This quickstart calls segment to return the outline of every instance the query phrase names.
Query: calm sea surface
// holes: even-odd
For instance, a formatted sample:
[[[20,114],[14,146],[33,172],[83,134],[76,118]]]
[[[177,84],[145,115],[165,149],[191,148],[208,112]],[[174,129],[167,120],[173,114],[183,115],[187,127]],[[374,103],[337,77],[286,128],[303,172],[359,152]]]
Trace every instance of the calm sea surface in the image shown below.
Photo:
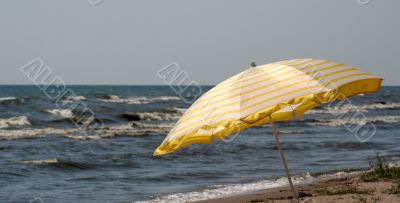
[[[192,145],[173,154],[160,157],[152,157],[153,150],[162,142],[165,134],[190,105],[166,86],[69,86],[76,95],[71,97],[65,97],[58,102],[63,108],[58,108],[55,101],[49,99],[35,86],[0,86],[0,202],[93,202],[134,202],[138,201],[163,202],[179,202],[223,195],[232,192],[243,192],[250,189],[270,187],[286,183],[284,179],[279,178],[284,175],[269,126],[261,126],[242,131],[238,137],[231,142],[216,142],[212,145]],[[325,105],[309,112],[299,121],[277,124],[290,170],[298,181],[312,178],[307,172],[321,172],[338,169],[367,167],[369,159],[378,152],[389,161],[397,161],[400,154],[400,87],[383,87],[378,93],[362,95],[350,99],[355,106],[342,106],[335,111],[339,112],[344,110],[349,114],[340,120]],[[82,107],[70,108],[77,103],[83,103],[94,112],[96,119],[104,122],[105,128],[94,130],[86,136],[74,123],[85,123],[85,119],[89,118]],[[363,122],[373,123],[376,127],[375,136],[367,142],[361,143],[343,124],[354,127]],[[205,85],[204,90],[211,88]],[[365,115],[364,120],[360,115]]]

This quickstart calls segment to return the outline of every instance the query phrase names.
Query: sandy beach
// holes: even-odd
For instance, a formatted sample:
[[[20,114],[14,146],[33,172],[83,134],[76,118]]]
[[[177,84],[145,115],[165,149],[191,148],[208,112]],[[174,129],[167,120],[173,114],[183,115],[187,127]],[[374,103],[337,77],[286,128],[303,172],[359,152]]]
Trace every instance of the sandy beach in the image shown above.
[[[380,179],[367,182],[363,179],[374,172],[371,170],[369,171],[358,171],[339,176],[336,178],[323,179],[307,184],[295,185],[301,203],[373,203],[378,202],[391,203],[400,202],[400,192],[398,183],[398,179]],[[273,203],[289,203],[296,202],[293,198],[289,185],[288,186],[280,187],[256,191],[247,194],[235,195],[227,197],[202,201],[198,201],[195,203]]]

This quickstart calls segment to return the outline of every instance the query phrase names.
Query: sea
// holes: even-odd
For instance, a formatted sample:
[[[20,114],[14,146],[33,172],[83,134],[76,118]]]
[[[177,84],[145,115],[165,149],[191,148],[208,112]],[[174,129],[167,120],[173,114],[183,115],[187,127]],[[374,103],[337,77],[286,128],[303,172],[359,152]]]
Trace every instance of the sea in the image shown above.
[[[40,87],[32,85],[0,85],[0,202],[97,202],[172,202],[185,202],[220,197],[288,184],[279,157],[269,125],[262,125],[244,130],[231,139],[216,141],[211,145],[201,144],[191,145],[174,153],[158,157],[152,156],[154,150],[160,145],[168,131],[196,98],[182,96],[169,86],[87,86],[73,85],[67,87],[75,94],[61,97],[56,101],[45,94]],[[345,104],[338,105],[326,104],[309,111],[301,119],[288,122],[276,123],[289,168],[295,183],[311,181],[319,175],[337,171],[368,168],[371,161],[379,154],[385,161],[396,162],[400,160],[400,87],[392,86],[384,86],[379,92],[351,97]],[[82,116],[83,108],[72,108],[74,103],[83,104],[103,126],[83,130],[81,127],[89,117]],[[369,125],[374,127],[373,134],[366,139],[361,139],[357,134],[357,126]],[[201,86],[202,91],[206,91],[213,86]]]

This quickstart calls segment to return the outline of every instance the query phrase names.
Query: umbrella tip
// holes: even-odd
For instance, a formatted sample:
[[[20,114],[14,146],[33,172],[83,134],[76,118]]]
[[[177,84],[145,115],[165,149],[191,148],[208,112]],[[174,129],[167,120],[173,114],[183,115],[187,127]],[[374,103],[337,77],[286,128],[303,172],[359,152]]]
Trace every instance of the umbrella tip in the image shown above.
[[[255,62],[251,62],[250,64],[252,67],[256,67],[257,66]]]

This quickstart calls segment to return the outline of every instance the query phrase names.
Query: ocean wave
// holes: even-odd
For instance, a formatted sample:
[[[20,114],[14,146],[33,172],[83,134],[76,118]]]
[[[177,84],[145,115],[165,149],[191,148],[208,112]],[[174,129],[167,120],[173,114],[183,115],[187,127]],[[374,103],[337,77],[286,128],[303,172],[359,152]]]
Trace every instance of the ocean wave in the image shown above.
[[[335,115],[340,114],[346,112],[368,112],[368,109],[361,106],[349,105],[342,105],[344,106],[333,107],[335,106],[324,108],[316,109],[312,109],[306,112],[305,114],[331,114]]]
[[[376,103],[361,105],[342,105],[340,108],[340,109],[345,110],[349,109],[354,111],[355,110],[362,111],[380,109],[396,109],[400,108],[400,103],[396,103],[378,102],[374,102]]]
[[[119,136],[142,136],[152,134],[166,134],[172,127],[172,125],[148,124],[136,122],[132,122],[126,125],[119,125],[106,127],[97,131],[96,135],[102,138],[109,138]]]
[[[4,131],[6,130],[0,130],[0,140],[12,140],[21,139],[36,138],[45,137],[44,133],[42,131],[36,130],[10,130]]]
[[[309,120],[304,121],[312,125],[321,125],[332,126],[351,125],[364,125],[368,123],[399,123],[400,121],[400,116],[379,116],[375,117],[368,117],[365,119],[361,118],[341,119],[321,120],[315,119]]]
[[[368,110],[371,109],[399,109],[400,107],[400,103],[390,103],[382,102],[378,102],[376,103],[360,106],[360,108]]]
[[[101,101],[111,103],[117,103],[136,104],[147,104],[155,102],[159,102],[176,100],[180,100],[180,98],[179,97],[171,96],[167,96],[149,97],[138,97],[122,98],[118,96],[114,95],[108,95],[108,97],[104,99],[101,99]]]
[[[51,122],[65,122],[63,121],[79,124],[87,124],[91,122],[101,120],[105,121],[106,120],[111,120],[107,118],[99,118],[94,115],[90,114],[92,113],[88,111],[83,111],[67,109],[47,109],[43,111],[56,117],[51,120]]]
[[[18,161],[16,161],[16,163],[25,164],[38,165],[45,166],[49,166],[59,168],[70,168],[83,169],[87,169],[92,168],[90,165],[82,163],[64,160],[61,160],[56,158],[54,159],[36,160]]]
[[[184,193],[177,193],[164,196],[158,197],[152,200],[146,201],[138,201],[135,203],[182,203],[200,201],[204,200],[211,199],[219,198],[232,195],[239,194],[250,191],[265,189],[277,187],[289,184],[286,178],[281,178],[276,180],[265,180],[252,183],[237,184],[225,185],[217,185],[204,190],[199,191],[195,191]],[[298,180],[293,182],[298,183]]]
[[[102,128],[94,130],[88,134],[83,134],[82,130],[78,128],[69,128],[65,129],[55,128],[48,128],[36,129],[30,128],[26,129],[6,130],[0,130],[0,140],[10,140],[25,139],[40,138],[45,137],[48,135],[61,135],[65,138],[77,140],[93,140],[105,138],[111,138],[121,136],[144,136],[158,134],[167,134],[170,129],[172,128],[172,124],[170,125],[149,124],[136,122],[131,122],[131,123],[120,125],[105,126]]]
[[[172,123],[171,125],[149,124],[137,122],[129,122],[131,123],[120,125],[104,126],[103,128],[99,129],[93,131],[91,135],[73,134],[67,134],[62,136],[69,139],[80,140],[82,141],[87,140],[93,140],[105,138],[111,138],[123,136],[128,136],[132,137],[145,136],[157,134],[167,134],[172,127]]]
[[[18,127],[26,126],[31,125],[31,124],[27,117],[25,116],[19,116],[17,117],[13,117],[5,119],[0,119],[0,128]]]
[[[73,118],[74,116],[74,114],[71,109],[49,109],[44,111],[53,115],[59,116],[65,118]]]
[[[387,109],[400,109],[400,103],[395,103],[379,102],[375,102],[375,103],[363,105],[351,105],[349,104],[338,106],[327,107],[319,109],[313,109],[306,112],[306,114],[324,114],[328,113],[335,114],[339,114],[345,112],[368,112],[368,110]]]
[[[175,121],[179,119],[182,114],[180,113],[172,113],[154,112],[127,112],[121,115],[126,119],[135,121],[144,120],[149,121],[153,120],[164,121]]]
[[[1,97],[0,100],[0,104],[20,104],[24,103],[24,99],[23,98],[9,97]]]
[[[131,128],[140,129],[148,129],[157,130],[155,131],[159,132],[159,130],[168,130],[172,128],[174,126],[171,124],[168,125],[164,124],[151,124],[136,122],[132,122],[127,125],[133,127]]]
[[[286,177],[282,177],[277,179],[264,180],[248,183],[221,185],[213,186],[203,190],[195,191],[184,193],[178,193],[157,197],[151,200],[139,201],[134,202],[136,203],[179,203],[192,202],[213,199],[219,198],[248,193],[265,189],[280,187],[289,185],[288,181]],[[306,173],[302,175],[294,176],[293,175],[292,180],[295,185],[300,184],[308,184],[317,181],[327,181],[339,178],[351,177],[357,175],[361,173],[360,171],[348,172],[339,171],[339,172],[330,173],[326,173],[321,175],[315,176],[310,175],[310,173]]]
[[[73,95],[75,96],[69,96],[62,100],[62,102],[67,103],[73,103],[81,101],[86,100],[86,97],[78,95]]]
[[[304,134],[305,132],[306,131],[297,130],[299,131],[293,130],[294,131],[290,130],[279,130],[278,133],[283,134]]]
[[[79,129],[63,129],[49,128],[45,128],[43,129],[30,129],[10,130],[0,130],[0,140],[10,140],[34,138],[40,138],[45,137],[50,134],[59,134],[59,135],[75,133],[79,131]]]
[[[15,100],[17,98],[13,97],[1,97],[0,100],[0,102],[3,101]]]
[[[185,113],[187,109],[188,108],[184,108],[172,107],[173,108],[168,108],[164,109],[164,111],[170,113],[174,113],[181,114],[181,115]]]
[[[133,135],[133,136],[150,134],[155,133],[157,134],[162,133],[164,134],[168,132],[173,126],[171,123],[170,125],[164,124],[150,124],[138,122],[130,122],[130,123],[126,125],[112,126],[109,127],[99,131],[98,135],[100,134],[99,133],[110,132],[114,134],[115,135]]]
[[[39,164],[37,165],[44,164],[56,163],[59,161],[56,159],[49,159],[45,160],[33,160],[21,161],[17,161],[17,163],[30,164]]]
[[[119,97],[115,95],[103,94],[99,94],[95,95],[96,98],[105,99],[119,99]]]
[[[65,139],[66,138],[77,140],[95,140],[100,139],[103,137],[96,135],[64,135]]]

